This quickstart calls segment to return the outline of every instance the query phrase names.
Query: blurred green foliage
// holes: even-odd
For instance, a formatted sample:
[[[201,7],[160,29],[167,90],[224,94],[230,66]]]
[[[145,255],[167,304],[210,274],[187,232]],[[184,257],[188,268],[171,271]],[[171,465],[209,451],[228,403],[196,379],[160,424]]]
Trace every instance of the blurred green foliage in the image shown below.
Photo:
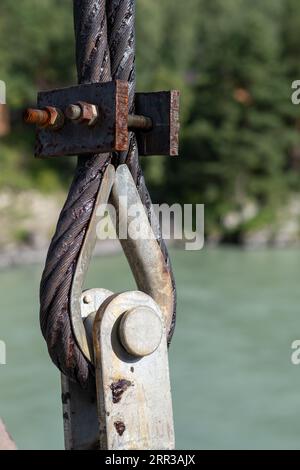
[[[137,0],[137,61],[139,90],[180,89],[182,93],[181,132],[181,158],[158,157],[142,159],[156,201],[166,200],[170,202],[204,203],[210,208],[206,212],[206,227],[209,233],[224,231],[220,222],[229,211],[239,209],[248,201],[254,201],[260,209],[255,223],[264,222],[294,192],[298,192],[300,187],[300,108],[291,104],[291,82],[300,78],[300,5],[298,0],[188,0],[181,3],[170,0]],[[76,83],[72,11],[72,2],[68,0],[24,0],[20,2],[1,0],[0,11],[0,78],[7,82],[8,102],[14,109],[34,102],[37,90],[69,85]],[[19,128],[1,142],[1,169],[0,184],[15,187],[35,186],[43,190],[55,190],[69,182],[74,161],[67,158],[58,162],[37,162],[32,158],[33,132]]]

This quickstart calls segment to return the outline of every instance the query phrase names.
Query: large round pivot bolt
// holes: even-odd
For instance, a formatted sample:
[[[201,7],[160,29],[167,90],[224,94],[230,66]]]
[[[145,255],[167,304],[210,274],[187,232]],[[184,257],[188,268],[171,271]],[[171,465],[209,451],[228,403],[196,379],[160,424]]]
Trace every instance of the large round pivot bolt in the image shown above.
[[[152,308],[140,306],[139,307],[135,307],[127,311],[122,317],[119,329],[120,340],[123,346],[129,354],[139,357],[143,357],[152,354],[157,349],[161,342],[163,331],[163,327],[161,319],[157,313]]]

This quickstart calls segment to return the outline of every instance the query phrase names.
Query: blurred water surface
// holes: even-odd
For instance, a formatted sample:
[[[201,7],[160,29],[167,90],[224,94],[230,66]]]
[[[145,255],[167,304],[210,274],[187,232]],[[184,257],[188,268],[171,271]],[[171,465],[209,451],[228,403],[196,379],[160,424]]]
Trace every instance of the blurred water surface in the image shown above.
[[[229,249],[194,252],[173,251],[173,261],[178,287],[178,319],[176,332],[170,352],[170,359],[177,443],[179,449],[300,449],[300,366],[293,366],[290,361],[292,340],[300,339],[300,295],[299,291],[300,269],[300,254],[295,251],[270,251],[248,252]],[[7,269],[0,273],[0,339],[5,341],[7,346],[7,365],[0,367],[0,414],[21,449],[59,449],[63,447],[59,374],[49,360],[38,325],[38,293],[41,265]],[[91,287],[106,287],[116,291],[132,289],[134,285],[123,256],[96,258],[90,268],[87,285]]]

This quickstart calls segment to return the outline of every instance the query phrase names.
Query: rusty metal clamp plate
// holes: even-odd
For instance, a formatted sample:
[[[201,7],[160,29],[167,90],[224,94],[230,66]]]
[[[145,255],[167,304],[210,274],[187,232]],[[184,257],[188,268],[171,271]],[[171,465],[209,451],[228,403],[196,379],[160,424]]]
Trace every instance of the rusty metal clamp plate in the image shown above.
[[[175,90],[167,91],[147,93],[137,93],[135,100],[135,113],[147,116],[151,118],[154,124],[153,129],[145,132],[141,131],[137,133],[137,137],[139,152],[143,156],[152,155],[164,155],[177,156],[179,152],[179,132],[180,128],[179,119],[179,108],[180,92]]]
[[[164,155],[177,156],[179,151],[179,91],[147,93],[139,93],[135,95],[136,114],[128,115],[128,82],[117,80],[112,82],[87,84],[67,88],[41,92],[38,95],[38,110],[27,110],[36,113],[40,113],[47,109],[60,115],[59,125],[38,127],[36,137],[35,156],[40,158],[104,153],[116,151],[127,151],[129,144],[129,131],[135,131],[137,136],[139,151],[140,155]],[[70,105],[78,106],[82,104],[96,112],[90,116],[90,124],[69,117],[67,110]]]
[[[59,130],[46,129],[37,129],[35,153],[36,157],[49,157],[95,153],[104,153],[114,151],[123,151],[128,149],[128,82],[117,80],[110,82],[81,85],[68,88],[42,92],[38,93],[38,108],[42,109],[48,106],[55,107],[63,111],[72,103],[83,102],[91,103],[97,106],[100,112],[99,120],[92,126],[83,125],[66,119],[63,126]]]

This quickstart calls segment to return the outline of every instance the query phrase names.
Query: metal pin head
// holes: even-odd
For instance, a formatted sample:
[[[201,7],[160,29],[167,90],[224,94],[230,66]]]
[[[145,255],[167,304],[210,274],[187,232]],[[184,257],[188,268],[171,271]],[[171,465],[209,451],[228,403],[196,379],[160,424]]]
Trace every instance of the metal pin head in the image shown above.
[[[145,306],[138,306],[127,311],[122,318],[119,329],[119,333],[122,344],[129,354],[138,357],[143,357],[152,354],[157,349],[161,342],[163,331],[163,326],[160,317],[152,308]]]

